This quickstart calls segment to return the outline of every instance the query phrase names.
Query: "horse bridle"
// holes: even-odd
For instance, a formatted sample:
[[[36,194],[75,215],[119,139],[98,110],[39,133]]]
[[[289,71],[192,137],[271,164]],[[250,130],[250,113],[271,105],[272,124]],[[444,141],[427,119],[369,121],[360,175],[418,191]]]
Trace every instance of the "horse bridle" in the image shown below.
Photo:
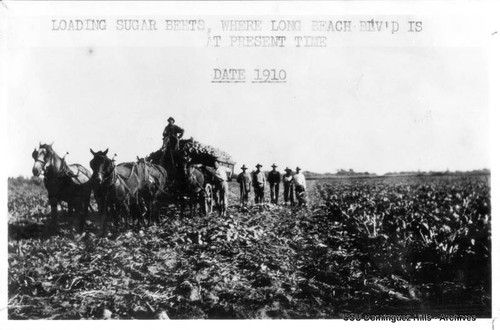
[[[101,158],[105,161],[109,161],[111,163],[111,167],[110,174],[103,178],[102,184],[107,186],[111,186],[116,182],[117,178],[115,171],[115,166],[113,160],[110,159],[103,155],[94,155]],[[112,179],[109,184],[106,184],[106,183],[110,178]]]
[[[39,162],[40,164],[41,162],[42,175],[46,170],[47,161],[45,159],[48,155],[48,151],[44,148],[43,147],[44,152],[43,155],[43,159],[40,159],[40,149],[36,150],[37,157],[32,157],[36,159],[35,160],[35,164]]]
[[[51,160],[55,158],[55,155],[53,154],[45,148],[40,148],[44,150],[44,158],[43,160],[39,158],[40,153],[40,149],[36,151],[37,155],[37,157],[35,160],[35,164],[39,162],[42,166],[41,168],[42,170],[42,174],[46,175],[45,174],[48,166],[51,165],[50,162],[45,160],[48,156],[52,159]],[[61,174],[69,176],[71,178],[75,178],[77,179],[79,183],[81,183],[79,179],[78,178],[79,172],[80,174],[80,169],[77,170],[79,171],[75,174],[72,173],[67,166],[66,162],[65,161],[63,157],[61,160],[61,165],[56,174],[58,176],[62,175]]]

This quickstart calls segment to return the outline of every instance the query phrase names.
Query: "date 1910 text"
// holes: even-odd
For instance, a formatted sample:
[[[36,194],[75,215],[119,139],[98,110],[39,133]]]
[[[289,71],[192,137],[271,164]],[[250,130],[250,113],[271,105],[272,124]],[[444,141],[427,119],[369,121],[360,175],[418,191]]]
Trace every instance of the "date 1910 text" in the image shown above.
[[[287,71],[284,69],[263,69],[257,68],[252,71],[252,77],[247,77],[247,69],[237,68],[214,68],[213,70],[211,83],[246,83],[248,78],[251,83],[287,83]]]

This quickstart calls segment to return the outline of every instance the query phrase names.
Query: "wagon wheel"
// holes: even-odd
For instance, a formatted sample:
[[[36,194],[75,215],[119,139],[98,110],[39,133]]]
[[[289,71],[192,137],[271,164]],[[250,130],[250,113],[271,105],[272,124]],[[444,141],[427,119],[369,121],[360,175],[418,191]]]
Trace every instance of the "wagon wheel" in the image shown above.
[[[205,215],[212,213],[213,209],[214,200],[213,191],[212,185],[208,184],[205,187],[205,196],[204,201],[205,199],[204,207],[204,211]]]

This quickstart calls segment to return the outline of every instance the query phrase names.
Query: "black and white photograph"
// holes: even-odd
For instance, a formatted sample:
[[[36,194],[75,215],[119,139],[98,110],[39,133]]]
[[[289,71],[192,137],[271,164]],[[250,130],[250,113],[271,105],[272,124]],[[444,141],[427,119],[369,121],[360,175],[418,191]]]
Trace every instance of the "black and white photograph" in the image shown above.
[[[492,129],[496,116],[493,72],[497,69],[499,36],[492,3],[447,2],[435,7],[425,3],[385,1],[379,6],[365,2],[103,2],[6,2],[1,9],[2,121],[4,191],[2,237],[2,312],[8,329],[15,329],[21,320],[61,320],[333,320],[323,327],[367,325],[435,326],[492,328],[494,316],[495,241],[492,229],[492,192],[496,193],[493,150],[499,151]]]

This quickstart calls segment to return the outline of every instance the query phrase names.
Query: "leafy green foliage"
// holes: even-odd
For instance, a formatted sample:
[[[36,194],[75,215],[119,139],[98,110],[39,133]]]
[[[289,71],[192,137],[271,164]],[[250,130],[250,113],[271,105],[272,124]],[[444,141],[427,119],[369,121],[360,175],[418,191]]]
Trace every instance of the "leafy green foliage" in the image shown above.
[[[176,208],[164,209],[161,226],[145,228],[139,231],[119,231],[102,238],[98,216],[91,217],[87,223],[88,231],[83,235],[73,233],[68,221],[62,220],[52,233],[44,228],[49,213],[43,189],[9,186],[9,317],[13,319],[50,319],[251,318],[336,318],[348,312],[401,312],[408,311],[438,313],[442,310],[473,313],[479,316],[491,316],[491,219],[489,177],[354,179],[311,181],[308,187],[309,208],[294,208],[270,205],[263,208],[254,207],[244,211],[232,205],[227,218],[219,218],[215,214],[205,217],[181,218]],[[238,186],[230,183],[230,205],[237,204]],[[35,222],[42,225],[26,231]]]

